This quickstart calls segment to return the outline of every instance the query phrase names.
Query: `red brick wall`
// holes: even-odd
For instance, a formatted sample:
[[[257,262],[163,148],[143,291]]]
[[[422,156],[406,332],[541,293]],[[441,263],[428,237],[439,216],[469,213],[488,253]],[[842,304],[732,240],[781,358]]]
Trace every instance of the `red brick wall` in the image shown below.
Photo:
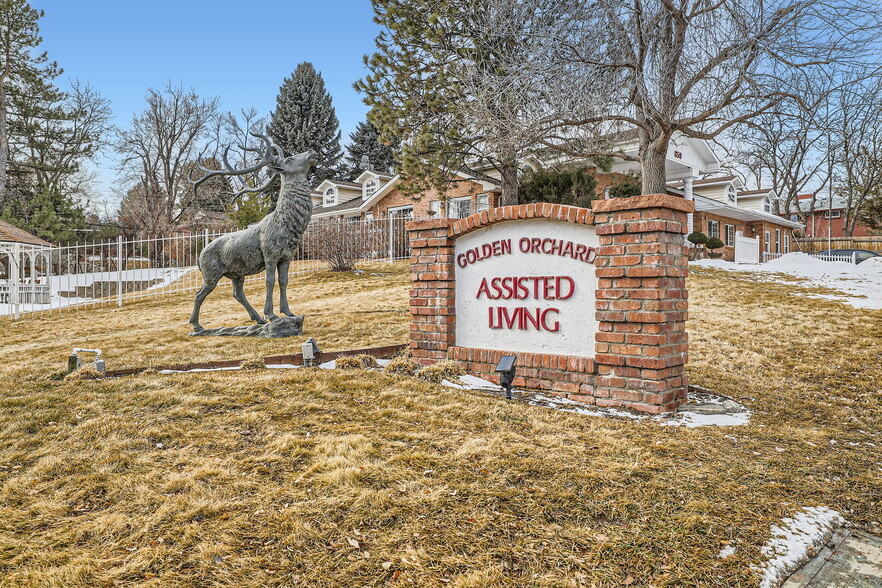
[[[498,382],[494,367],[502,355],[514,353],[518,358],[515,386],[542,389],[577,400],[604,406],[625,406],[652,413],[674,410],[686,399],[687,384],[685,370],[688,343],[685,328],[687,297],[685,286],[687,266],[683,236],[692,203],[670,195],[654,195],[594,202],[594,210],[547,204],[535,204],[497,208],[460,220],[443,219],[409,222],[412,252],[411,263],[411,323],[410,348],[416,360],[425,365],[448,357],[463,362],[470,371]],[[455,273],[453,263],[454,239],[461,235],[496,222],[532,218],[543,218],[581,224],[596,224],[601,247],[595,263],[598,280],[596,307],[599,324],[594,358],[465,348],[455,346]]]
[[[469,196],[472,198],[472,210],[475,209],[477,195],[488,193],[480,184],[470,181],[465,181],[452,184],[443,196],[438,190],[432,189],[413,195],[405,194],[395,187],[370,209],[376,219],[387,215],[388,209],[403,206],[413,206],[413,216],[420,218],[428,217],[429,207],[431,201]],[[498,202],[498,194],[490,192],[490,206],[495,207]]]

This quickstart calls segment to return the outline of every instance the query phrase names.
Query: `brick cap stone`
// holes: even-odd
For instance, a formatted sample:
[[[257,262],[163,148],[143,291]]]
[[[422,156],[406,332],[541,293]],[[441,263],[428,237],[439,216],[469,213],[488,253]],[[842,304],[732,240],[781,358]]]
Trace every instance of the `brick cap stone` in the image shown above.
[[[612,198],[600,200],[596,200],[592,202],[592,210],[596,213],[655,208],[664,208],[687,213],[694,213],[694,202],[681,197],[664,194],[652,194],[623,198]]]
[[[425,230],[443,228],[447,228],[455,222],[455,219],[445,218],[440,218],[436,219],[429,219],[409,221],[405,224],[406,231]]]
[[[591,209],[548,203],[531,203],[526,204],[493,208],[453,222],[448,229],[448,235],[453,238],[497,223],[515,220],[534,219],[546,219],[577,224],[594,225],[594,216]]]

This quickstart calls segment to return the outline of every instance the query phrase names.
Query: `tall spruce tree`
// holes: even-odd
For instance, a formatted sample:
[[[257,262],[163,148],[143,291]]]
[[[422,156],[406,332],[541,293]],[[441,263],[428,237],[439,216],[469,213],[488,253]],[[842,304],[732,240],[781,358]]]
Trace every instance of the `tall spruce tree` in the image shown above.
[[[0,0],[0,204],[6,198],[8,184],[8,174],[10,162],[10,139],[9,135],[10,103],[12,95],[26,95],[28,90],[39,88],[48,93],[55,92],[50,82],[62,72],[54,62],[48,62],[47,54],[43,52],[35,55],[31,52],[38,47],[42,41],[39,32],[38,20],[44,16],[43,11],[33,9],[26,0]]]
[[[379,137],[379,132],[370,121],[366,121],[358,124],[355,131],[349,135],[350,143],[346,149],[348,154],[346,158],[350,174],[350,179],[353,179],[362,173],[362,161],[365,155],[371,170],[383,173],[392,173],[395,168],[394,150],[397,145],[391,144],[384,144]]]
[[[315,151],[317,155],[317,162],[310,179],[313,185],[338,174],[340,160],[343,154],[340,145],[341,133],[331,97],[327,91],[322,77],[308,61],[298,65],[293,74],[285,79],[277,97],[277,105],[267,129],[270,136],[288,155],[309,150]]]

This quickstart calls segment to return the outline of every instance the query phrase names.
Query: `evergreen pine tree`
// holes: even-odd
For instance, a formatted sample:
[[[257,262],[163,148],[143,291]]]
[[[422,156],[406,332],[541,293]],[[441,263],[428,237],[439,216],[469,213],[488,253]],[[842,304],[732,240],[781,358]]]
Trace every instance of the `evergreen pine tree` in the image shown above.
[[[317,163],[310,178],[312,185],[316,185],[325,179],[335,176],[338,172],[338,164],[343,154],[340,145],[341,133],[330,95],[327,91],[322,77],[308,61],[298,65],[293,75],[285,79],[277,98],[277,105],[267,129],[270,136],[288,155],[303,152],[311,149],[317,153]]]
[[[362,173],[362,159],[366,154],[370,169],[382,173],[393,173],[395,168],[394,145],[386,145],[380,141],[378,131],[370,121],[358,123],[355,132],[349,134],[350,142],[346,149],[348,153],[346,158],[350,174],[350,179],[354,179]]]

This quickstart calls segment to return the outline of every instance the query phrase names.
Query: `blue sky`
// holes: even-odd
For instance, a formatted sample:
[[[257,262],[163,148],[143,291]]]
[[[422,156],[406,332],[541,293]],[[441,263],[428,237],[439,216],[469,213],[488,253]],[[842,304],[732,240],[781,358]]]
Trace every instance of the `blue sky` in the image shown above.
[[[255,3],[225,0],[31,0],[32,7],[46,11],[40,25],[44,51],[65,70],[58,82],[63,89],[71,77],[90,84],[111,101],[116,124],[125,126],[143,107],[147,88],[163,88],[168,82],[194,89],[200,96],[220,98],[222,109],[235,111],[252,105],[264,116],[274,109],[279,86],[301,61],[311,61],[322,74],[343,130],[343,144],[368,111],[351,84],[366,73],[361,56],[372,51],[378,28],[373,22],[370,0],[262,0]],[[114,154],[109,152],[96,163],[99,173],[99,191],[103,197],[111,197],[111,188],[116,178]]]

